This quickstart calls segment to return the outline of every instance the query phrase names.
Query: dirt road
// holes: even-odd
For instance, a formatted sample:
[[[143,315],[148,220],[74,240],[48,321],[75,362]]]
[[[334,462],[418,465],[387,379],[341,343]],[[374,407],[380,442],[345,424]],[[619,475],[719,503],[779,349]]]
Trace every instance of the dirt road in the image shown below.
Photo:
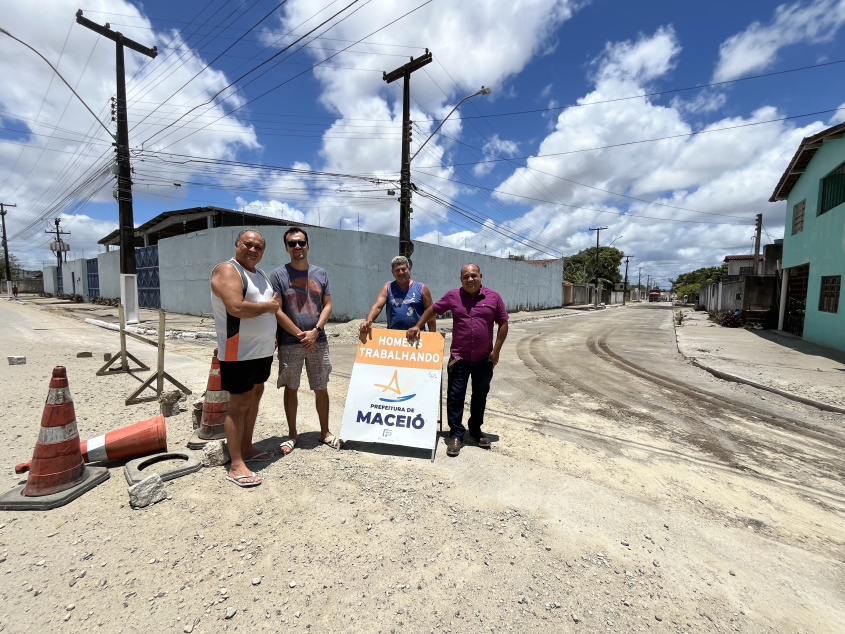
[[[343,632],[631,632],[636,631],[845,632],[845,472],[843,418],[717,379],[681,361],[677,353],[668,306],[651,304],[572,317],[513,323],[494,381],[485,429],[495,442],[489,453],[469,445],[453,460],[440,450],[433,464],[424,453],[352,445],[340,453],[318,445],[316,416],[305,393],[300,402],[301,447],[263,468],[264,484],[242,491],[223,481],[223,469],[208,469],[168,483],[170,499],[145,510],[130,510],[121,465],[109,464],[112,478],[70,505],[52,511],[0,513],[0,630],[12,632],[216,632],[221,630]],[[22,305],[1,302],[0,356],[26,354],[26,366],[0,365],[0,451],[8,490],[19,481],[12,466],[31,457],[52,366],[67,365],[81,437],[87,438],[154,415],[156,405],[123,406],[123,399],[145,376],[94,377],[104,352],[116,349],[116,334]],[[168,347],[167,371],[199,393],[208,373],[209,346],[181,341]],[[281,395],[268,384],[255,435],[261,447],[277,447],[283,433]],[[332,428],[338,430],[355,346],[333,345]],[[181,446],[190,434],[190,419],[184,414],[167,420],[170,446]],[[131,351],[152,365],[155,350],[134,346]],[[94,352],[93,359],[75,358],[83,349]]]

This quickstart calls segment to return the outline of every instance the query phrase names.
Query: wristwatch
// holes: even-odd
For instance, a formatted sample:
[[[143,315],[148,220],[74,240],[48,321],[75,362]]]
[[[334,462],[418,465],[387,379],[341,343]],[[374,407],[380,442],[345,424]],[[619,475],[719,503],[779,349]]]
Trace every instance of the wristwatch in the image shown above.
[[[324,331],[323,327],[317,326],[315,326],[315,329],[320,333],[322,333]]]

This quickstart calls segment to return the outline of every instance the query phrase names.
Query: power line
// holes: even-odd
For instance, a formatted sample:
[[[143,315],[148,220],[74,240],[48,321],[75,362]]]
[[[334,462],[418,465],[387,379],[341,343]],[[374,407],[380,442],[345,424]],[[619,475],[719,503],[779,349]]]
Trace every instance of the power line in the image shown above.
[[[605,149],[609,149],[678,138],[684,138],[696,136],[708,133],[734,130],[766,124],[831,113],[845,109],[845,105],[837,108],[755,122],[720,128],[716,128],[689,133],[637,140],[589,148],[584,148],[554,153],[542,154],[520,157],[489,159],[475,162],[459,163],[453,163],[436,166],[421,166],[427,168],[447,167],[461,165],[473,165],[479,163],[490,163],[514,160],[527,160],[533,158],[551,157]],[[445,136],[440,133],[438,135]]]

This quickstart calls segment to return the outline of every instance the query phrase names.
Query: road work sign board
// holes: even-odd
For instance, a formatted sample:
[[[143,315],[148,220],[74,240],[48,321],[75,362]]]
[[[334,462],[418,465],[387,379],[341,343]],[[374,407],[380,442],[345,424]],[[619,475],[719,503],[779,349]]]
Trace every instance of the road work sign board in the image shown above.
[[[412,343],[407,340],[405,331],[399,330],[375,329],[370,331],[365,342],[359,342],[350,382],[340,433],[341,439],[392,444],[434,450],[437,440],[437,425],[440,408],[442,365],[445,339],[441,333],[421,332],[419,339]]]

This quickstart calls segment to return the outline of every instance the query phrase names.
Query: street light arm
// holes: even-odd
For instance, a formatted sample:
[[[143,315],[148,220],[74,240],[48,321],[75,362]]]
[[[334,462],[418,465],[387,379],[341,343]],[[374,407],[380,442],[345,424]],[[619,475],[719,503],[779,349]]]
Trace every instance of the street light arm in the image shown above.
[[[431,134],[409,160],[410,164],[414,159],[425,146],[433,137],[446,121],[457,109],[463,102],[475,96],[484,94],[488,94],[492,91],[490,88],[482,87],[482,89],[475,93],[467,96],[460,100],[446,116],[441,121]]]
[[[4,34],[16,41],[22,44],[37,54],[44,62],[48,64],[55,73],[67,86],[71,91],[92,115],[114,141],[116,139],[115,135],[108,129],[74,89],[57,70],[41,53],[31,46],[14,36],[4,29],[0,27],[0,33]]]

